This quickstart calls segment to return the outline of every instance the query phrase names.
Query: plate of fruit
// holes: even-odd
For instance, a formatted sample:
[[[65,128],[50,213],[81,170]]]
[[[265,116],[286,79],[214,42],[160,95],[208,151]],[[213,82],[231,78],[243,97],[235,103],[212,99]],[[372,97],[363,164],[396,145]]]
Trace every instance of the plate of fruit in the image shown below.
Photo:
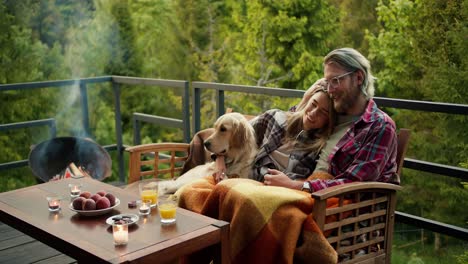
[[[106,223],[109,225],[117,224],[126,225],[131,225],[135,223],[139,220],[139,216],[135,214],[118,214],[120,215],[115,215],[108,218],[107,217]]]
[[[84,216],[94,216],[103,215],[111,211],[120,204],[120,200],[110,193],[104,191],[100,191],[94,194],[89,193],[91,192],[84,191],[76,198],[70,203],[69,208],[72,211]]]

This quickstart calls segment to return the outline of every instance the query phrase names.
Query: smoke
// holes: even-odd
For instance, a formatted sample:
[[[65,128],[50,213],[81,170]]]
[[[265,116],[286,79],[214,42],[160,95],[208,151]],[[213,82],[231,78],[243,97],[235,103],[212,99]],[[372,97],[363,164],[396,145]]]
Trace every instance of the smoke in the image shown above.
[[[94,3],[94,10],[88,10],[89,13],[85,15],[81,12],[71,13],[72,18],[75,22],[75,27],[68,29],[66,36],[66,45],[64,48],[64,62],[69,72],[71,79],[76,79],[108,75],[106,68],[114,58],[113,57],[112,51],[119,48],[118,45],[119,34],[116,22],[110,11],[113,4],[113,1],[97,0]],[[60,103],[63,110],[58,114],[57,118],[63,123],[65,127],[72,135],[82,137],[91,137],[83,127],[81,97],[79,82],[75,82],[72,86],[62,90],[60,97]],[[94,105],[87,104],[95,109],[101,108],[95,104],[104,104],[107,100],[95,100],[100,95],[96,88],[90,85],[87,90],[88,94],[87,98],[93,100]],[[89,111],[90,116],[95,113]]]
[[[116,22],[109,10],[111,3],[106,3],[106,1],[96,1],[96,9],[91,17],[80,17],[76,27],[67,31],[67,45],[65,48],[65,62],[73,78],[79,78],[106,75],[105,69],[107,65],[112,59],[112,50],[115,50],[118,43],[119,34],[116,26]]]
[[[66,72],[65,79],[71,79],[76,80],[72,85],[59,88],[55,97],[57,107],[55,114],[58,135],[72,135],[73,140],[65,140],[58,138],[54,140],[46,140],[39,144],[31,151],[30,158],[31,169],[37,174],[34,167],[42,174],[51,177],[68,166],[71,161],[83,166],[92,173],[93,177],[100,177],[109,176],[112,162],[107,152],[94,142],[82,138],[91,138],[92,136],[88,134],[83,124],[83,106],[81,100],[80,84],[78,79],[106,75],[105,68],[112,59],[112,50],[118,49],[119,32],[115,20],[110,12],[113,2],[108,0],[95,0],[91,5],[89,1],[68,2],[63,5],[78,5],[73,8],[67,6],[69,11],[65,20],[68,28],[50,27],[51,33],[63,32],[61,41],[63,54],[63,67],[62,72]],[[87,90],[89,99],[99,95],[90,85]],[[90,116],[98,114],[86,109]],[[96,103],[105,103],[105,100],[96,100]],[[64,24],[58,21],[54,24]]]

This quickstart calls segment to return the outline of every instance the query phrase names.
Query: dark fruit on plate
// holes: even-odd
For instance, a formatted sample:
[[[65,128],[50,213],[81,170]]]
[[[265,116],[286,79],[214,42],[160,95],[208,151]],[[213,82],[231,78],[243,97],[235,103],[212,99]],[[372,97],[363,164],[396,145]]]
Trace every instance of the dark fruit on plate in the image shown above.
[[[115,204],[116,199],[114,195],[110,193],[108,193],[105,195],[106,199],[107,197],[110,203],[110,206],[114,206]]]
[[[96,210],[96,202],[92,199],[86,199],[83,203],[83,207],[82,209],[86,211]]]
[[[101,197],[96,203],[96,208],[97,210],[109,208],[110,206],[110,202],[108,198],[106,197]]]
[[[99,198],[103,197],[102,196],[98,194],[94,194],[89,198],[92,199],[96,202],[100,199]]]
[[[91,193],[88,191],[83,191],[80,195],[80,197],[85,197],[83,198],[87,199],[91,197]]]
[[[82,210],[84,201],[87,200],[83,197],[77,197],[77,198],[73,200],[72,205],[75,210]]]

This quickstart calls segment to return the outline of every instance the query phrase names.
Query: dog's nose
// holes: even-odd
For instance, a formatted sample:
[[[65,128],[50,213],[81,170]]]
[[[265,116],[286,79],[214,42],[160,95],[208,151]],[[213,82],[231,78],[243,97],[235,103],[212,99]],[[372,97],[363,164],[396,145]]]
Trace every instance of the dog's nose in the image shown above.
[[[209,141],[205,141],[204,144],[204,146],[208,148],[211,144]]]

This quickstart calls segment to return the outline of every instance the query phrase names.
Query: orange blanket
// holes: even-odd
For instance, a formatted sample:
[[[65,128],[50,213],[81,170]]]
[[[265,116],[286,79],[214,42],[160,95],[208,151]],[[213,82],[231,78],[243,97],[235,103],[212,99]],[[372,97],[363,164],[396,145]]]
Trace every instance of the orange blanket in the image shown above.
[[[318,228],[311,215],[313,206],[313,200],[309,194],[281,187],[265,186],[261,183],[246,179],[229,179],[215,185],[212,177],[210,176],[185,186],[176,193],[180,197],[179,206],[218,219],[230,222],[230,254],[232,263],[337,263],[337,255]],[[189,262],[200,263],[200,259],[189,259]]]

